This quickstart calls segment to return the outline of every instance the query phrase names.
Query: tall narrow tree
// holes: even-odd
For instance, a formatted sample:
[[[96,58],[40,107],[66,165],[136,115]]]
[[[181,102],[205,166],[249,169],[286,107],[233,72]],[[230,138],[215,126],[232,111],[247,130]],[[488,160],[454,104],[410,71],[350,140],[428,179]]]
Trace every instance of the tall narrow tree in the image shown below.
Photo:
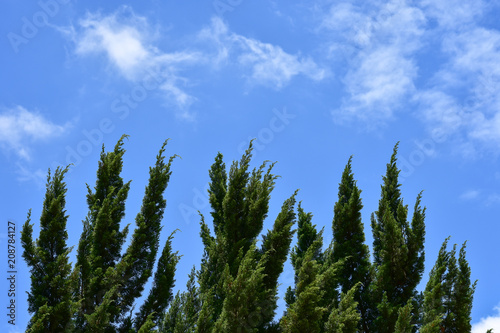
[[[322,320],[327,310],[322,304],[322,298],[325,292],[323,285],[323,281],[332,277],[336,272],[337,267],[331,267],[325,272],[321,274],[321,263],[314,259],[315,254],[321,249],[322,241],[321,235],[308,247],[301,261],[295,291],[295,301],[291,304],[286,313],[281,320],[281,325],[283,332],[292,333],[306,332],[315,333],[322,332],[324,324]]]
[[[64,180],[64,175],[68,171],[68,167],[56,169],[52,176],[50,171],[47,178],[46,192],[40,219],[40,234],[37,240],[33,242],[33,224],[31,224],[31,210],[28,214],[27,220],[23,226],[21,237],[21,242],[24,249],[23,257],[27,263],[31,273],[31,289],[28,295],[28,311],[33,314],[29,322],[27,332],[66,332],[72,330],[72,318],[76,309],[73,291],[76,285],[76,275],[72,273],[71,265],[69,261],[69,255],[70,249],[66,243],[68,237],[66,226],[68,217],[65,208],[66,201],[65,197],[67,189]]]
[[[297,243],[291,251],[291,263],[294,270],[294,287],[289,286],[286,293],[285,298],[288,308],[294,303],[296,298],[295,295],[297,283],[299,282],[299,277],[300,269],[304,260],[305,254],[312,244],[316,244],[314,251],[312,255],[312,260],[319,261],[322,263],[323,256],[322,247],[323,246],[322,239],[322,231],[318,232],[315,225],[312,224],[312,213],[306,213],[303,209],[300,202],[297,209],[298,213]]]
[[[135,323],[136,329],[140,329],[137,323],[157,324],[159,313],[151,314],[165,308],[169,301],[170,297],[161,297],[154,300],[149,299],[134,320],[129,313],[134,301],[141,295],[145,284],[152,275],[158,249],[161,224],[166,203],[164,195],[171,173],[170,168],[175,155],[166,163],[164,153],[167,141],[162,145],[154,166],[150,168],[150,174],[141,209],[136,218],[136,228],[132,237],[131,243],[122,256],[121,249],[127,235],[128,225],[120,232],[120,225],[125,213],[125,202],[130,186],[130,182],[125,183],[121,176],[124,139],[128,136],[124,135],[118,142],[113,151],[106,153],[103,148],[98,167],[96,185],[92,191],[88,185],[87,201],[89,208],[78,250],[76,272],[80,272],[77,294],[80,306],[76,320],[77,332],[88,332],[98,330],[102,332],[127,332]],[[178,258],[171,250],[169,238],[160,259],[153,287],[159,295],[167,296],[173,285],[173,274]],[[145,313],[145,309],[150,309],[153,313]]]
[[[216,322],[221,326],[220,318],[228,291],[233,289],[227,287],[237,278],[243,259],[261,231],[268,212],[270,196],[275,184],[276,176],[271,173],[274,164],[268,165],[264,163],[250,172],[249,167],[252,154],[252,142],[239,162],[233,162],[228,175],[223,160],[222,154],[218,154],[210,170],[209,198],[212,208],[213,226],[214,236],[201,215],[201,236],[205,249],[199,276],[200,291],[203,304],[197,323],[197,332],[210,332]],[[276,220],[273,228],[264,238],[256,259],[263,271],[263,281],[265,293],[260,301],[267,310],[260,313],[262,319],[259,327],[263,329],[271,322],[276,304],[277,279],[283,269],[293,233],[291,228],[295,221],[294,207],[295,194],[284,203],[281,211]]]
[[[376,277],[376,283],[373,289],[377,300],[379,313],[376,324],[376,331],[390,333],[394,332],[396,322],[398,318],[399,309],[407,304],[410,299],[417,296],[416,287],[420,281],[424,270],[425,208],[421,208],[421,192],[417,197],[411,222],[407,221],[408,207],[403,204],[398,177],[400,171],[397,166],[397,156],[398,144],[396,144],[390,161],[387,165],[386,174],[383,178],[382,192],[378,210],[372,216],[372,228],[374,241],[373,245]],[[412,309],[416,313],[419,309]]]
[[[360,284],[359,282],[355,285],[346,293],[341,293],[339,305],[330,312],[328,319],[325,325],[325,333],[355,333],[359,332],[358,328],[361,317],[357,309],[357,303],[354,299],[356,291]]]
[[[361,190],[357,187],[352,170],[352,157],[351,155],[343,172],[338,192],[338,200],[335,204],[334,209],[334,216],[332,226],[333,231],[332,250],[331,254],[333,262],[343,260],[343,264],[338,273],[338,279],[341,290],[344,294],[348,293],[355,285],[359,283],[359,287],[354,296],[354,300],[358,305],[358,310],[361,316],[360,325],[361,332],[369,332],[374,318],[374,311],[373,307],[370,303],[370,295],[369,291],[372,279],[372,271],[368,246],[365,243],[364,227],[361,218],[361,211],[363,207],[360,196]]]
[[[471,328],[471,313],[473,297],[477,281],[471,284],[470,273],[470,268],[465,257],[465,249],[466,243],[461,247],[457,262],[456,253],[456,244],[449,253],[446,249],[449,237],[444,242],[439,252],[435,265],[431,271],[428,283],[424,292],[423,313],[423,323],[422,330],[429,332],[470,332]]]
[[[251,332],[256,332],[262,321],[262,307],[261,303],[264,296],[269,291],[265,289],[264,280],[264,272],[263,261],[258,262],[258,252],[253,244],[245,254],[238,268],[238,272],[234,278],[230,273],[229,264],[226,267],[224,274],[224,281],[225,297],[221,314],[215,323],[213,332],[240,332],[244,333]]]
[[[168,310],[161,326],[160,332],[165,333],[194,333],[196,329],[196,324],[201,308],[201,304],[199,290],[196,284],[196,270],[194,266],[190,272],[186,287],[186,291],[177,293]]]
[[[150,319],[154,326],[160,326],[160,322],[168,304],[172,301],[173,297],[172,289],[175,282],[175,273],[177,264],[180,258],[177,252],[173,252],[172,245],[173,234],[171,234],[167,240],[160,257],[154,277],[153,284],[148,296],[136,314],[134,322],[134,326],[137,331]]]

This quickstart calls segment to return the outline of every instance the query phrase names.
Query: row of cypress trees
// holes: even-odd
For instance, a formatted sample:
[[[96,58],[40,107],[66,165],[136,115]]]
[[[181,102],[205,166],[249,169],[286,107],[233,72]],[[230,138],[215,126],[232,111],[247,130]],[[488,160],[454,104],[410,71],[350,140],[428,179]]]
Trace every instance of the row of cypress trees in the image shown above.
[[[98,166],[96,184],[93,188],[87,185],[88,214],[83,221],[83,230],[77,250],[77,262],[73,267],[68,260],[71,249],[67,244],[65,200],[66,188],[64,177],[69,168],[57,168],[53,174],[49,172],[41,216],[39,237],[34,241],[30,213],[22,231],[23,256],[31,270],[31,289],[28,295],[29,311],[32,315],[26,332],[306,332],[310,333],[323,332],[471,332],[470,318],[475,283],[471,282],[464,244],[457,255],[456,245],[448,252],[445,239],[424,291],[416,291],[424,272],[425,210],[421,205],[421,193],[417,196],[411,218],[401,196],[396,145],[384,176],[378,210],[370,216],[373,235],[373,261],[366,243],[361,215],[363,205],[349,159],[341,178],[332,226],[333,240],[324,250],[323,229],[317,230],[312,213],[306,212],[296,200],[297,190],[284,202],[271,230],[262,233],[264,221],[268,216],[270,198],[277,178],[272,172],[274,164],[266,162],[251,171],[252,143],[239,161],[233,162],[228,171],[220,152],[209,170],[209,195],[212,229],[200,213],[201,238],[205,251],[199,269],[193,267],[184,292],[173,295],[174,277],[180,255],[172,249],[173,233],[167,239],[154,268],[160,247],[160,234],[166,201],[164,194],[171,175],[170,167],[176,155],[167,160],[164,155],[167,142],[163,144],[152,168],[135,228],[127,248],[123,249],[130,226],[121,227],[130,183],[121,178],[124,135],[110,152],[102,150]],[[285,294],[286,312],[276,321],[279,279],[289,255],[295,273],[293,286],[289,286]],[[135,305],[150,277],[154,280],[148,295],[136,312]],[[295,234],[298,242],[290,248]]]

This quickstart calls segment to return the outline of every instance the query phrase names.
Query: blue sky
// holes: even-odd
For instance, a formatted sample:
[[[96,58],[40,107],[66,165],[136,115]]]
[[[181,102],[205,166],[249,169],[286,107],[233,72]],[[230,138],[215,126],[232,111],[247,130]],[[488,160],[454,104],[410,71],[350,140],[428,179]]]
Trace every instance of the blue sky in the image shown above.
[[[182,156],[173,163],[162,240],[178,227],[173,245],[183,256],[178,267],[176,289],[183,289],[192,265],[199,265],[202,251],[196,210],[210,216],[206,192],[209,168],[218,150],[223,153],[227,163],[239,158],[251,138],[255,138],[254,166],[265,160],[278,161],[274,171],[281,176],[274,190],[266,228],[270,228],[283,201],[297,189],[304,208],[314,214],[314,222],[325,229],[325,243],[332,239],[330,228],[341,173],[350,155],[354,154],[353,169],[363,196],[366,242],[371,245],[370,214],[377,209],[382,176],[395,143],[400,140],[399,161],[404,199],[411,209],[418,193],[424,189],[423,204],[427,207],[426,266],[425,283],[443,240],[451,234],[451,244],[467,242],[467,255],[474,279],[479,279],[472,313],[475,333],[494,327],[500,330],[499,248],[500,184],[500,1],[401,1],[250,1],[240,0],[115,2],[44,0],[37,3],[5,0],[0,6],[0,115],[1,219],[15,221],[20,229],[29,208],[33,209],[33,222],[39,219],[47,170],[58,165],[74,164],[66,178],[69,245],[78,243],[86,210],[85,183],[93,184],[102,143],[110,150],[122,134],[127,133],[123,178],[133,180],[124,223],[132,223],[141,201],[149,168],[164,139],[171,138],[166,152]],[[18,331],[23,331],[29,318],[24,293],[29,287],[29,275],[18,246]],[[287,266],[281,280],[285,287],[294,281],[291,267]],[[5,245],[7,227],[0,234]]]

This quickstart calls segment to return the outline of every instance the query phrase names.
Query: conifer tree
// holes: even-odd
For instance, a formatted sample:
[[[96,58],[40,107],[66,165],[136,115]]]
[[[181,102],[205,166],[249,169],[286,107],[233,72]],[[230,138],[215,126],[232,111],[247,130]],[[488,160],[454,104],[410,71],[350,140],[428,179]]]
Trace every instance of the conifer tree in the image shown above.
[[[263,261],[257,262],[258,252],[253,244],[247,251],[239,266],[236,277],[231,276],[228,263],[224,272],[224,281],[225,297],[222,311],[214,326],[214,332],[240,332],[244,333],[251,332],[258,332],[258,328],[262,322],[261,313],[262,315],[261,303],[264,295],[268,292],[265,288],[263,280],[265,275],[264,272]]]
[[[352,159],[351,155],[343,172],[338,192],[338,200],[335,204],[334,209],[334,217],[332,225],[333,233],[333,239],[330,247],[332,250],[331,254],[333,262],[343,260],[344,264],[340,269],[338,275],[338,279],[341,290],[344,294],[353,288],[356,284],[360,283],[355,294],[354,299],[358,305],[358,309],[361,315],[360,326],[361,331],[368,332],[374,318],[373,309],[371,309],[369,290],[372,279],[372,272],[368,247],[365,243],[364,227],[361,218],[361,210],[363,207],[360,196],[361,190],[357,187],[351,167]]]
[[[166,308],[173,298],[172,288],[175,282],[175,276],[176,266],[180,258],[177,252],[173,253],[172,246],[173,232],[167,240],[160,257],[154,277],[153,285],[147,298],[136,315],[134,323],[135,330],[139,330],[149,319],[158,327]]]
[[[300,202],[297,211],[298,220],[297,223],[298,226],[297,231],[297,243],[291,251],[291,263],[295,273],[294,278],[295,287],[293,288],[289,286],[286,293],[285,298],[288,308],[295,302],[295,289],[299,279],[299,273],[306,253],[313,243],[316,244],[315,249],[312,255],[312,260],[320,261],[317,263],[322,263],[323,258],[322,247],[322,231],[318,233],[316,226],[312,224],[312,213],[306,213],[303,209]]]
[[[186,285],[187,289],[186,291],[182,293],[178,292],[175,297],[170,306],[161,327],[160,332],[165,333],[194,333],[196,328],[196,322],[201,308],[201,304],[199,290],[196,284],[196,271],[194,266],[191,271]]]
[[[307,249],[301,261],[295,292],[295,300],[290,306],[281,320],[281,325],[283,332],[292,333],[306,332],[317,333],[321,332],[323,327],[323,317],[327,310],[322,304],[322,298],[325,292],[323,285],[324,279],[331,279],[336,272],[337,267],[331,267],[323,273],[321,273],[321,264],[313,258],[321,248],[322,242],[321,234]]]
[[[446,250],[449,238],[447,238],[440,249],[436,263],[431,271],[428,283],[424,292],[424,300],[423,307],[424,313],[422,330],[430,332],[435,332],[438,330],[442,332],[470,332],[471,328],[471,314],[473,295],[477,281],[472,284],[470,278],[470,268],[465,257],[465,251],[466,243],[463,244],[459,253],[457,265],[456,250],[456,245],[449,252]]]
[[[361,282],[359,282],[351,288],[347,293],[342,293],[339,305],[336,309],[335,307],[331,312],[325,325],[325,333],[354,333],[358,332],[358,328],[361,317],[357,309],[357,303],[355,300],[356,289],[360,286]]]
[[[148,327],[157,325],[161,315],[171,298],[171,290],[174,282],[173,277],[179,256],[171,250],[171,238],[168,239],[159,261],[153,284],[153,292],[133,319],[130,312],[136,298],[142,294],[146,282],[153,274],[153,270],[159,246],[159,238],[166,201],[163,195],[171,174],[170,167],[175,155],[166,163],[164,153],[167,141],[162,145],[154,166],[150,168],[150,175],[140,212],[136,216],[136,227],[130,244],[123,255],[121,249],[128,231],[128,225],[120,232],[120,225],[125,213],[125,203],[130,187],[130,181],[125,183],[121,176],[124,139],[126,135],[120,138],[113,151],[105,153],[103,146],[98,167],[96,184],[93,190],[88,186],[87,202],[89,207],[89,212],[83,224],[83,229],[78,249],[75,271],[78,275],[78,287],[75,293],[80,305],[76,318],[76,332],[130,332],[134,326],[136,331],[141,330],[142,323]]]
[[[243,259],[261,231],[268,212],[270,196],[275,184],[276,176],[271,173],[274,164],[269,165],[265,163],[249,172],[249,166],[252,154],[252,142],[239,162],[234,161],[227,175],[222,154],[218,154],[210,170],[209,199],[212,208],[213,228],[214,236],[201,215],[201,236],[205,249],[199,276],[200,294],[203,305],[196,325],[197,332],[211,332],[216,322],[221,325],[220,319],[228,290],[227,283],[236,279]],[[283,269],[283,265],[286,260],[293,233],[291,228],[295,221],[294,211],[295,195],[285,201],[272,229],[264,238],[256,259],[263,271],[263,282],[265,293],[261,295],[259,308],[263,310],[258,314],[262,319],[259,328],[264,329],[271,323],[276,305],[277,280]]]
[[[27,220],[23,226],[21,237],[21,242],[24,250],[23,257],[31,271],[31,288],[28,294],[28,311],[33,314],[28,325],[27,332],[63,332],[72,330],[72,318],[76,309],[73,293],[76,283],[76,275],[72,273],[71,265],[69,261],[69,255],[70,249],[66,243],[68,237],[66,226],[68,218],[65,208],[66,201],[65,197],[67,189],[63,180],[68,167],[63,169],[58,167],[52,176],[50,170],[47,178],[46,191],[40,221],[40,233],[37,240],[33,242],[33,224],[31,224],[31,210],[28,214]]]
[[[185,332],[181,330],[182,323],[181,322],[183,318],[182,309],[182,303],[181,294],[179,290],[170,304],[168,309],[164,317],[162,322],[161,322],[159,331],[162,333],[170,333]]]
[[[106,322],[107,330],[111,330],[110,322],[120,313],[113,301],[117,296],[118,288],[113,283],[114,267],[121,254],[121,248],[126,238],[128,231],[128,226],[120,232],[120,223],[125,213],[125,203],[130,187],[130,182],[125,183],[120,175],[122,168],[122,157],[125,151],[123,148],[124,140],[127,136],[122,136],[112,152],[106,153],[103,145],[98,168],[96,185],[93,192],[87,184],[87,203],[89,207],[89,212],[83,223],[83,230],[80,240],[77,256],[77,268],[79,272],[79,283],[78,294],[81,305],[77,318],[77,331],[86,332],[90,328],[89,324],[95,322],[105,327],[104,322]]]
[[[413,321],[412,314],[413,307],[411,299],[405,306],[401,307],[398,311],[398,318],[396,322],[395,329],[395,333],[411,333],[413,332],[413,328],[412,321]]]
[[[136,217],[136,226],[131,242],[119,264],[124,266],[123,276],[127,278],[122,283],[119,290],[120,295],[118,302],[122,313],[126,313],[133,305],[135,299],[141,296],[146,283],[153,273],[153,269],[159,247],[159,241],[161,228],[161,223],[166,205],[164,193],[170,179],[171,173],[170,168],[172,162],[176,155],[172,156],[166,164],[164,154],[168,139],[163,144],[157,156],[156,164],[149,171],[150,177],[146,187],[141,210]],[[146,307],[148,302],[156,303],[151,310],[155,311],[161,309],[162,313],[171,298],[171,289],[174,284],[174,277],[176,265],[179,259],[177,252],[173,253],[171,248],[172,234],[167,240],[159,260],[153,286],[150,296],[144,305]],[[142,314],[143,318],[149,315],[148,311]],[[156,322],[160,312],[154,316]]]
[[[421,192],[417,197],[411,222],[407,220],[408,206],[403,204],[398,177],[400,171],[396,165],[398,144],[396,144],[390,161],[387,165],[387,171],[383,179],[382,192],[378,210],[372,216],[372,228],[374,241],[373,246],[376,281],[373,287],[375,300],[377,301],[378,315],[375,325],[378,332],[393,333],[400,308],[406,305],[411,298],[417,296],[416,287],[420,281],[424,269],[425,209],[421,207]],[[413,309],[415,315],[420,310]]]
[[[285,200],[272,228],[263,237],[261,249],[259,251],[264,269],[264,277],[263,279],[264,287],[267,292],[263,296],[261,305],[262,309],[262,323],[259,327],[259,331],[273,332],[279,326],[279,322],[272,322],[276,312],[277,307],[278,279],[282,272],[289,253],[293,235],[295,234],[295,230],[292,230],[296,218],[294,210],[296,200],[297,190],[291,197]]]
[[[451,286],[445,286],[445,280],[447,276],[448,264],[450,260],[450,252],[447,251],[447,246],[449,238],[447,238],[444,242],[439,251],[436,262],[429,275],[429,279],[424,292],[423,313],[423,323],[422,330],[426,330],[433,331],[433,328],[437,328],[440,332],[441,323],[445,313],[445,298],[447,292],[451,292]]]

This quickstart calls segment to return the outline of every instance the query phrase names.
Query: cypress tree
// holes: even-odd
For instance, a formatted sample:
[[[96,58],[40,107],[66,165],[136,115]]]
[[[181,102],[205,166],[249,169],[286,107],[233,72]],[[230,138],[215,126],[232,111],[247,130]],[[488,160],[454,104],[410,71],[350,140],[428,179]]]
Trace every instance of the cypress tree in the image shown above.
[[[413,327],[412,323],[413,319],[412,317],[412,313],[413,307],[411,299],[405,306],[401,307],[398,311],[398,318],[395,325],[395,333],[412,333],[413,331]]]
[[[426,209],[421,207],[421,192],[417,197],[411,222],[407,220],[408,206],[403,204],[398,177],[400,171],[396,165],[398,144],[396,144],[390,161],[387,165],[387,171],[384,177],[378,211],[372,214],[372,228],[374,241],[373,246],[376,281],[373,287],[374,296],[377,301],[378,315],[375,325],[378,332],[393,333],[398,316],[399,309],[407,304],[410,299],[417,296],[416,287],[420,281],[423,273],[425,256],[424,251],[425,227],[424,222]],[[413,309],[415,316],[419,309]]]
[[[298,220],[297,223],[298,226],[297,231],[297,243],[291,251],[291,263],[295,273],[294,278],[295,287],[293,288],[289,286],[286,293],[285,298],[288,308],[294,303],[296,298],[295,295],[296,286],[299,281],[299,273],[306,253],[313,243],[317,244],[314,251],[312,259],[318,261],[322,262],[323,257],[322,248],[323,245],[322,240],[322,231],[318,233],[316,226],[312,224],[312,213],[306,213],[303,209],[300,202],[297,211]]]
[[[271,230],[268,230],[267,234],[263,236],[262,245],[260,252],[260,259],[263,263],[264,271],[264,277],[263,279],[264,287],[267,293],[263,294],[262,305],[262,321],[259,330],[264,331],[273,332],[280,324],[272,321],[276,313],[277,306],[278,280],[282,272],[289,253],[293,235],[295,232],[292,228],[295,223],[296,216],[294,210],[296,200],[297,190],[295,193],[283,203],[281,210],[277,217]]]
[[[360,286],[361,282],[359,282],[351,288],[347,293],[342,293],[341,296],[339,306],[331,311],[325,326],[325,333],[354,333],[358,332],[358,328],[361,317],[357,309],[357,303],[355,300],[356,289]]]
[[[368,246],[365,243],[364,227],[361,218],[361,210],[363,207],[360,196],[361,190],[357,187],[351,167],[352,159],[351,155],[343,172],[338,192],[338,200],[335,204],[334,209],[334,217],[332,225],[333,233],[332,245],[330,247],[332,250],[331,254],[333,262],[343,260],[344,264],[339,270],[338,279],[341,290],[344,294],[349,292],[356,284],[360,283],[354,296],[354,300],[358,305],[358,310],[361,316],[360,325],[361,331],[368,332],[374,318],[369,298],[369,290],[372,278],[372,271]]]
[[[448,265],[450,258],[450,254],[447,250],[447,246],[449,238],[447,238],[444,242],[439,251],[436,262],[429,275],[429,279],[424,292],[423,313],[423,324],[422,329],[433,331],[436,329],[440,330],[442,320],[445,313],[445,300],[446,292],[451,292],[451,288],[446,288],[445,283],[446,274],[448,269]]]
[[[228,319],[226,312],[224,321],[220,319],[229,288],[227,283],[232,284],[237,279],[241,264],[247,253],[261,231],[268,212],[270,196],[275,184],[276,176],[271,173],[274,164],[269,165],[265,162],[259,167],[249,171],[252,152],[252,142],[238,163],[234,161],[227,175],[222,154],[218,153],[210,170],[209,199],[212,209],[213,226],[214,236],[201,215],[201,230],[200,234],[205,250],[199,275],[200,295],[203,305],[200,311],[196,327],[197,332],[211,332],[216,322],[224,328]],[[263,269],[262,280],[264,293],[260,294],[259,315],[261,319],[258,329],[266,329],[271,323],[276,305],[277,280],[282,271],[289,249],[293,232],[291,228],[295,221],[294,211],[295,195],[285,201],[272,229],[264,236],[261,249],[257,251],[256,263]]]
[[[119,313],[114,300],[117,296],[118,287],[113,285],[114,266],[121,255],[121,248],[126,238],[128,231],[128,225],[120,232],[120,223],[125,213],[125,203],[130,187],[130,182],[125,183],[120,175],[123,166],[122,159],[125,150],[123,149],[124,139],[128,137],[124,135],[120,138],[112,152],[106,153],[103,145],[98,165],[96,186],[93,191],[87,184],[87,201],[89,212],[83,223],[83,230],[80,240],[77,256],[77,268],[79,272],[79,281],[78,294],[81,306],[76,322],[78,331],[85,332],[90,328],[89,324],[93,322],[101,325],[101,329],[111,330],[110,323]]]
[[[423,308],[424,312],[422,328],[429,332],[435,332],[438,330],[442,332],[470,332],[471,328],[471,315],[473,296],[477,281],[471,284],[470,275],[470,268],[465,257],[466,253],[465,251],[466,243],[464,243],[460,250],[457,265],[456,250],[456,244],[449,252],[446,250],[449,238],[447,238],[440,249],[436,263],[431,271],[428,283],[424,292],[424,301]]]
[[[455,324],[455,328],[456,332],[471,332],[471,315],[473,300],[473,296],[477,284],[477,280],[472,283],[470,278],[471,270],[466,258],[466,243],[465,241],[460,250],[458,260],[458,270],[454,287],[453,300],[453,310],[456,315]]]
[[[294,332],[303,332],[318,333],[322,331],[323,322],[322,319],[327,310],[322,304],[322,298],[325,292],[323,285],[324,280],[332,277],[335,273],[336,267],[332,267],[322,274],[321,271],[321,265],[317,260],[313,259],[316,253],[321,249],[322,241],[321,235],[307,249],[299,269],[298,280],[295,290],[295,301],[291,304],[286,313],[281,320],[281,325],[283,332],[291,333]]]
[[[166,163],[164,153],[168,140],[163,143],[156,159],[156,164],[149,171],[149,181],[146,187],[141,210],[136,217],[136,226],[131,242],[119,264],[124,267],[123,276],[127,278],[120,283],[118,302],[121,313],[127,313],[132,306],[136,298],[140,297],[148,280],[152,275],[154,265],[159,247],[159,242],[161,223],[166,205],[166,200],[163,194],[168,184],[171,174],[171,164],[176,155],[172,156]],[[158,323],[158,319],[172,298],[171,289],[174,284],[174,276],[179,257],[177,253],[172,253],[171,244],[173,233],[167,240],[159,260],[157,269],[150,295],[143,306],[144,313],[138,313],[139,316],[136,321],[143,321],[152,311],[156,311],[153,322]]]
[[[134,325],[135,329],[138,330],[149,320],[154,323],[154,327],[159,325],[166,308],[173,298],[173,294],[172,289],[175,282],[175,276],[176,266],[180,258],[177,252],[172,252],[172,246],[173,232],[167,240],[160,257],[158,261],[157,269],[154,276],[153,285],[145,301],[136,315]]]
[[[201,304],[199,290],[196,285],[196,271],[194,266],[189,274],[189,278],[186,285],[187,289],[184,293],[177,293],[169,308],[161,327],[160,333],[191,333],[195,332],[197,319],[201,308]]]
[[[173,284],[173,276],[178,259],[177,254],[171,251],[171,238],[169,238],[159,261],[153,284],[153,292],[134,319],[129,313],[135,299],[142,294],[146,282],[153,274],[154,264],[159,246],[159,236],[161,229],[161,222],[166,204],[163,194],[167,186],[171,173],[170,168],[175,155],[166,162],[164,154],[167,140],[162,146],[157,156],[155,165],[150,168],[150,175],[140,212],[136,216],[136,227],[129,246],[122,256],[121,249],[128,231],[128,225],[120,232],[120,225],[125,213],[125,203],[130,186],[130,181],[125,183],[121,176],[124,139],[126,135],[120,138],[113,151],[105,153],[103,146],[98,167],[96,184],[93,190],[88,186],[87,202],[89,207],[89,212],[83,224],[83,230],[79,245],[75,270],[79,275],[77,293],[80,306],[76,319],[76,332],[129,332],[135,325],[136,331],[141,329],[140,324],[145,324],[148,328],[151,324],[158,325],[158,319],[170,300],[169,294]]]
[[[247,251],[240,263],[236,277],[231,276],[228,263],[224,272],[224,281],[225,297],[222,311],[214,326],[214,332],[258,332],[258,328],[261,324],[262,320],[261,315],[262,312],[261,303],[263,297],[267,292],[264,285],[264,272],[263,261],[257,262],[258,252],[253,244]]]
[[[169,306],[168,310],[165,314],[163,321],[161,322],[159,331],[162,333],[170,333],[185,332],[180,329],[182,325],[183,314],[182,313],[182,301],[180,291],[178,291]]]
[[[21,237],[21,243],[24,249],[23,256],[31,272],[31,288],[28,294],[28,311],[33,314],[28,325],[27,332],[57,332],[70,331],[72,327],[72,318],[76,308],[73,293],[76,283],[76,275],[72,273],[71,265],[69,261],[69,254],[71,250],[66,243],[68,237],[66,227],[68,217],[65,208],[66,185],[63,180],[68,168],[56,168],[53,176],[50,171],[47,178],[46,191],[40,221],[40,234],[37,240],[33,242],[33,224],[31,224],[31,210],[28,214],[27,220],[23,226]]]

